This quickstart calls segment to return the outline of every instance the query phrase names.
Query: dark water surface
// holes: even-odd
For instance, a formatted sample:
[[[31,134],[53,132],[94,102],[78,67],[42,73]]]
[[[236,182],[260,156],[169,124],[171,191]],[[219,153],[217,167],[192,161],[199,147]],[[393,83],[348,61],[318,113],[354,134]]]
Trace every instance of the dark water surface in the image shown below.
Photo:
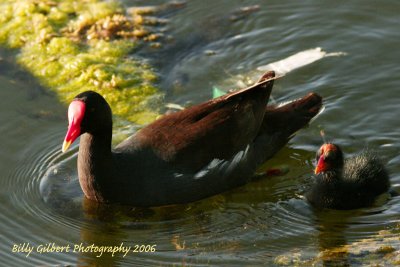
[[[165,90],[167,101],[185,105],[210,99],[212,86],[222,84],[233,75],[249,73],[258,66],[279,60],[305,49],[320,47],[329,52],[342,51],[348,55],[339,57],[329,57],[292,72],[277,82],[273,92],[274,100],[284,101],[301,96],[312,90],[324,96],[326,109],[309,128],[303,130],[270,162],[268,166],[286,166],[290,169],[286,175],[258,181],[232,191],[193,204],[150,209],[97,205],[83,199],[76,176],[76,144],[69,153],[61,154],[61,145],[67,127],[66,110],[48,90],[39,86],[36,80],[18,68],[10,51],[1,51],[0,72],[0,170],[0,243],[1,265],[8,266],[66,265],[133,266],[202,266],[206,265],[249,266],[281,264],[359,265],[389,260],[383,248],[373,261],[368,253],[375,248],[366,248],[364,254],[356,254],[353,248],[379,240],[396,250],[398,263],[400,244],[398,236],[400,219],[400,197],[383,196],[373,207],[351,211],[314,211],[304,200],[302,196],[312,182],[313,157],[321,142],[319,131],[324,128],[328,138],[342,145],[344,151],[351,155],[367,147],[374,148],[387,164],[393,188],[400,193],[400,126],[399,119],[400,1],[377,1],[368,0],[358,1],[189,1],[185,9],[170,15],[169,32],[175,40],[157,52],[157,56],[150,60],[160,74],[160,86]],[[155,252],[141,253],[108,253],[101,254],[72,250],[82,242],[84,246],[115,246],[155,245]],[[260,10],[243,19],[231,20],[232,11],[239,7],[260,4]],[[40,247],[49,243],[70,248],[69,252],[41,252]],[[13,252],[13,248],[28,244],[35,247],[33,253]],[[331,257],[330,250],[348,244],[348,252]],[[149,1],[127,1],[126,4],[149,4]],[[142,50],[141,55],[148,55],[148,50]]]

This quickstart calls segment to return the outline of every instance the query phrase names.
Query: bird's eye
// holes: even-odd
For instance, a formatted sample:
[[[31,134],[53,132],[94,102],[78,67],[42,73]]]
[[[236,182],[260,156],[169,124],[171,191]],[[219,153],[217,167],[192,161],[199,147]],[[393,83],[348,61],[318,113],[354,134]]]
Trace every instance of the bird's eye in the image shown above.
[[[332,152],[334,151],[330,151],[325,154],[325,159],[328,160],[335,160],[336,156],[336,153]]]

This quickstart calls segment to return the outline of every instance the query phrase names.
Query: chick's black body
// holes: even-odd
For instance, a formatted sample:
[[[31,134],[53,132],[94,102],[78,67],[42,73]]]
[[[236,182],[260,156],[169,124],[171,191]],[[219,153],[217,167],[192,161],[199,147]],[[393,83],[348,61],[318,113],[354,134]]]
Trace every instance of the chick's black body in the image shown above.
[[[377,196],[388,191],[390,184],[388,174],[383,164],[374,152],[366,150],[354,157],[344,160],[342,151],[337,145],[331,144],[324,144],[317,154],[316,182],[311,189],[306,195],[307,200],[315,207],[320,208],[343,209],[354,209],[372,205]]]

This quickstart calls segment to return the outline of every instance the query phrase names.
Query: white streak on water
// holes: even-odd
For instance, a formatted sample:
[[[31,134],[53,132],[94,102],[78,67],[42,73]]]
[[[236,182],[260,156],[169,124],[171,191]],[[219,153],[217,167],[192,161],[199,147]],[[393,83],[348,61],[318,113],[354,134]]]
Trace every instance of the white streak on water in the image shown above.
[[[256,69],[259,71],[271,71],[271,70],[275,71],[277,75],[284,75],[296,69],[312,63],[321,59],[325,57],[336,56],[342,56],[347,54],[343,52],[336,52],[328,53],[319,47],[316,48],[310,49],[299,52],[293,55],[281,60],[261,66]]]

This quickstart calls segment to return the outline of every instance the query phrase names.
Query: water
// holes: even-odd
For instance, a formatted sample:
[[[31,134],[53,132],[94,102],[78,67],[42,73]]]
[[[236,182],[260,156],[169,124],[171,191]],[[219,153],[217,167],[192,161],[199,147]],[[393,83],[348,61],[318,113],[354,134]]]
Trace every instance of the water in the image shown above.
[[[98,205],[84,200],[77,182],[75,164],[77,149],[76,145],[68,154],[61,154],[61,145],[66,129],[66,107],[57,102],[56,98],[26,73],[17,67],[10,51],[1,51],[0,72],[0,144],[0,200],[0,252],[3,266],[61,265],[148,266],[201,266],[205,265],[250,266],[282,263],[306,265],[315,261],[316,265],[343,264],[361,265],[363,261],[372,262],[367,252],[358,257],[354,248],[366,240],[388,239],[398,252],[400,243],[394,234],[399,225],[400,197],[382,197],[375,206],[354,211],[313,211],[302,197],[311,183],[314,153],[322,142],[318,132],[324,128],[328,139],[338,142],[349,156],[367,146],[375,149],[387,164],[394,190],[400,192],[400,172],[398,106],[400,95],[398,84],[400,69],[398,62],[400,33],[398,29],[400,4],[396,1],[383,1],[378,5],[373,1],[310,1],[246,1],[246,5],[260,4],[260,10],[241,20],[229,21],[230,12],[244,5],[244,1],[190,1],[185,9],[168,15],[171,20],[169,32],[175,39],[150,59],[160,74],[160,86],[166,91],[166,101],[184,105],[201,102],[211,97],[213,85],[221,83],[232,75],[249,72],[258,66],[279,60],[300,51],[319,46],[329,52],[340,51],[347,52],[347,56],[327,58],[292,72],[276,83],[272,96],[278,101],[284,101],[301,96],[312,90],[323,96],[326,109],[309,128],[303,130],[270,162],[270,166],[287,165],[290,170],[288,174],[255,182],[235,190],[192,204],[152,209]],[[73,246],[81,244],[114,246],[156,245],[154,253],[130,253],[123,257],[123,253],[106,253],[72,252]],[[37,252],[38,247],[50,243],[72,247],[69,252]],[[12,252],[13,246],[26,243],[36,248],[31,254]],[[348,244],[347,252],[332,256],[332,249]],[[127,4],[150,3],[146,1],[126,1]],[[141,55],[148,56],[149,50],[142,50]],[[376,262],[384,260],[381,253]]]

